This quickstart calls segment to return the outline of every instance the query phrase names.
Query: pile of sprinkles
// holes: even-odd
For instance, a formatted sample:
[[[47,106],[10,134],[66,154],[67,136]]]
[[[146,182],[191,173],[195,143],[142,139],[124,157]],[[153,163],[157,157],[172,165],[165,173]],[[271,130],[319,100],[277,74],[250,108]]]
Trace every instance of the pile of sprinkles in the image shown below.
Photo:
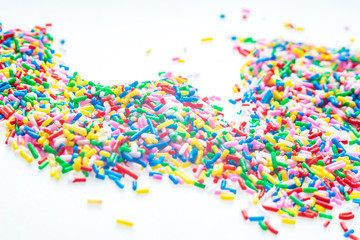
[[[303,43],[290,42],[279,39],[272,41],[250,41],[246,38],[242,39],[238,38],[241,42],[235,46],[239,53],[247,56],[246,62],[241,69],[241,85],[235,84],[233,90],[237,96],[228,102],[242,107],[239,113],[251,123],[244,129],[245,133],[239,143],[242,147],[242,157],[247,162],[241,166],[244,174],[239,176],[253,184],[254,203],[261,202],[265,210],[277,212],[281,215],[283,223],[294,224],[297,217],[334,219],[330,212],[336,205],[342,205],[346,202],[350,209],[357,208],[360,203],[360,160],[358,151],[360,123],[360,51],[353,51],[347,48],[335,49],[315,46]],[[345,221],[355,218],[351,211],[339,214],[338,219]],[[344,236],[356,239],[353,229],[344,228]],[[245,49],[249,42],[257,44],[251,51]],[[263,204],[268,198],[271,204]],[[326,221],[324,227],[328,226],[330,222]],[[345,226],[343,221],[340,226]]]
[[[334,49],[278,40],[272,42],[256,41],[250,38],[242,39],[236,49],[248,59],[241,71],[242,84],[233,86],[236,97],[228,102],[243,107],[239,113],[248,120],[236,123],[225,121],[221,106],[217,105],[218,97],[202,97],[197,94],[197,89],[189,84],[186,78],[173,76],[169,73],[159,73],[160,80],[109,86],[84,80],[77,72],[70,72],[69,67],[56,63],[61,56],[52,49],[52,37],[46,29],[38,26],[29,31],[16,29],[0,33],[0,118],[6,122],[6,142],[29,163],[36,161],[40,170],[48,168],[52,177],[57,179],[67,173],[72,182],[86,182],[88,178],[111,181],[119,188],[125,188],[123,180],[131,179],[134,192],[145,195],[150,189],[138,187],[137,179],[144,173],[157,180],[167,179],[175,184],[189,184],[203,189],[209,186],[222,200],[233,200],[240,189],[252,195],[253,203],[260,206],[262,210],[279,213],[284,224],[295,224],[296,217],[315,218],[325,218],[324,228],[328,226],[333,217],[329,211],[345,202],[352,207],[360,205],[359,154],[350,145],[359,145],[360,129],[360,84],[359,67],[360,53],[344,48]],[[247,211],[243,209],[242,214],[245,220],[258,223],[261,229],[279,234],[269,221],[268,216],[249,216]],[[345,238],[358,239],[345,223],[355,217],[350,210],[338,216]],[[248,51],[242,44],[256,43],[256,48]],[[117,223],[130,226],[134,223],[118,219]],[[88,204],[102,204],[101,200],[89,199]]]

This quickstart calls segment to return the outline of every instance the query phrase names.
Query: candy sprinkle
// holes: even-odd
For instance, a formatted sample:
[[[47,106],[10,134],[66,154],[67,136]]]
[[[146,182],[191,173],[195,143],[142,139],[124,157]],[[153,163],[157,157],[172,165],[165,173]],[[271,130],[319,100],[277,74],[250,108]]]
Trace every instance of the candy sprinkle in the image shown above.
[[[102,200],[94,199],[88,199],[87,203],[88,201],[88,204],[102,204]]]
[[[213,40],[213,37],[209,37],[207,38],[202,38],[201,41],[204,42],[208,42]]]
[[[137,189],[135,190],[137,194],[145,194],[149,193],[149,189]]]
[[[117,224],[124,225],[129,227],[133,227],[134,223],[129,221],[118,219],[116,220]]]

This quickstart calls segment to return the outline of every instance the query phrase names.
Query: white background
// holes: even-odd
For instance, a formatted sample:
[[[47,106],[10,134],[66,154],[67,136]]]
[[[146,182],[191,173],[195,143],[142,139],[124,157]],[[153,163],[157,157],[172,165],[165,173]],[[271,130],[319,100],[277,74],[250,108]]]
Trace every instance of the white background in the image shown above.
[[[239,70],[243,59],[232,50],[231,36],[263,38],[271,39],[282,36],[286,39],[332,46],[359,46],[359,1],[187,1],[70,1],[20,1],[0,0],[1,10],[0,19],[4,29],[15,28],[27,29],[50,22],[54,24],[51,32],[58,45],[60,39],[65,39],[66,55],[62,58],[71,69],[79,72],[85,79],[107,83],[123,83],[141,80],[157,79],[158,71],[171,71],[175,74],[190,78],[190,83],[199,88],[201,94],[211,95],[215,94],[223,97],[228,119],[233,120],[234,112],[239,109],[230,108],[226,101],[232,95],[231,86],[239,81]],[[91,180],[84,184],[70,184],[66,176],[57,182],[49,177],[49,168],[39,172],[36,164],[29,165],[9,148],[0,143],[0,239],[8,240],[19,239],[196,239],[300,239],[317,237],[321,239],[342,239],[342,231],[336,219],[326,230],[322,225],[324,220],[309,221],[298,218],[295,226],[282,225],[277,215],[271,215],[270,223],[281,232],[276,238],[269,232],[263,232],[256,223],[243,222],[240,210],[247,207],[250,215],[260,214],[250,203],[251,197],[244,193],[237,194],[235,201],[225,202],[207,191],[190,186],[175,186],[166,178],[160,182],[143,175],[139,182],[139,187],[150,187],[150,193],[141,197],[132,191],[130,181],[126,182],[126,188],[121,190],[110,181]],[[305,32],[297,32],[283,28],[284,21],[305,28]],[[134,221],[134,228],[128,228],[116,224],[116,218]],[[86,203],[88,198],[103,199],[103,205],[91,206]],[[251,13],[246,21],[241,18],[241,8],[249,8]],[[354,221],[347,224],[360,235],[360,225]],[[200,43],[203,37],[215,37],[212,43]],[[173,56],[185,59],[185,63],[172,63]],[[3,126],[0,141],[5,142]],[[152,49],[151,54],[145,55],[146,49]],[[226,15],[225,20],[218,17],[222,13]],[[355,43],[350,44],[350,38],[355,38]],[[349,26],[349,31],[344,31],[344,26]]]

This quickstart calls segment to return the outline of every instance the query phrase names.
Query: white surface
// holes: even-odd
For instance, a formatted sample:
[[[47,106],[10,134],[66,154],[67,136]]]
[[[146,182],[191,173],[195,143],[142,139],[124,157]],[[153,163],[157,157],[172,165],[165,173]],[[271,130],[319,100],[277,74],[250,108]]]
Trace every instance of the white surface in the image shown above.
[[[65,38],[67,54],[63,59],[71,69],[79,71],[85,79],[107,83],[121,83],[142,80],[156,79],[159,71],[171,71],[179,75],[190,76],[190,83],[199,88],[201,94],[218,94],[226,100],[231,94],[231,86],[238,81],[242,58],[232,50],[233,43],[228,38],[233,35],[272,39],[281,36],[288,40],[305,41],[332,46],[349,45],[349,38],[360,36],[359,19],[359,1],[298,1],[294,4],[287,1],[124,1],[60,1],[56,4],[49,1],[25,1],[2,0],[0,20],[4,29],[15,28],[26,28],[51,22],[55,25],[51,32],[58,44],[60,39]],[[325,220],[309,221],[298,218],[296,226],[288,226],[281,224],[278,217],[272,214],[270,222],[281,232],[276,238],[270,232],[263,232],[256,223],[244,222],[239,211],[249,206],[249,214],[259,214],[250,202],[251,197],[241,191],[231,203],[222,201],[208,192],[191,186],[175,186],[166,178],[160,182],[143,175],[138,185],[150,187],[150,193],[141,197],[132,191],[130,180],[122,191],[110,181],[91,180],[84,184],[69,184],[66,176],[58,182],[50,178],[48,169],[39,172],[36,164],[29,165],[9,148],[4,146],[4,130],[2,126],[0,150],[0,239],[8,240],[19,239],[211,239],[287,239],[291,236],[295,239],[313,239],[317,236],[322,239],[342,239],[342,231],[336,219],[326,230],[322,225]],[[289,22],[305,28],[304,32],[285,30],[282,22]],[[127,228],[116,224],[116,218],[134,221],[134,228]],[[86,203],[89,198],[103,199],[102,206],[91,206]],[[241,18],[241,8],[248,8],[252,11],[247,20]],[[354,221],[347,224],[359,235],[360,225]],[[184,64],[171,62],[172,57],[180,57],[186,60]],[[212,43],[200,43],[202,37],[215,37]],[[227,17],[222,20],[218,17],[223,12]],[[145,55],[146,49],[153,49],[151,54]],[[343,30],[345,25],[350,26],[350,31]],[[353,45],[358,46],[359,38]],[[225,102],[226,111],[230,108]]]

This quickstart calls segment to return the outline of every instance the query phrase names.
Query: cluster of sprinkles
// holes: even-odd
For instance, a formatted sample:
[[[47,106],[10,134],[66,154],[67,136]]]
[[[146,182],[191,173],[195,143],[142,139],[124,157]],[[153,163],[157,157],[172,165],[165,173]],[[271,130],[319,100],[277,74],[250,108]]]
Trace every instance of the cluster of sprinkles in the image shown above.
[[[108,178],[122,189],[121,179],[125,177],[135,180],[132,188],[139,193],[147,193],[148,189],[137,189],[136,181],[138,177],[136,166],[150,170],[149,175],[156,179],[162,179],[163,175],[168,174],[170,180],[176,184],[183,183],[193,184],[200,187],[206,186],[201,183],[207,166],[212,166],[220,157],[225,158],[230,150],[235,154],[235,149],[228,150],[223,154],[219,144],[226,139],[233,140],[234,134],[227,131],[228,123],[222,120],[221,107],[215,105],[213,99],[196,96],[196,89],[188,84],[186,79],[162,73],[165,77],[158,81],[135,82],[125,85],[105,86],[84,80],[76,73],[69,74],[69,67],[55,63],[55,58],[60,57],[51,47],[52,37],[46,32],[46,28],[36,27],[28,33],[17,29],[1,33],[0,96],[3,105],[0,108],[0,118],[6,120],[7,134],[6,142],[25,159],[30,163],[35,160],[39,163],[39,169],[50,168],[50,176],[59,179],[62,174],[69,173],[73,182],[85,182],[90,175],[102,180]],[[200,181],[195,181],[185,174],[181,168],[191,166],[192,164],[201,165],[203,170],[198,173]]]
[[[229,102],[241,108],[240,114],[251,123],[242,129],[240,144],[242,150],[240,161],[242,169],[241,180],[250,184],[242,189],[252,190],[254,205],[260,202],[265,210],[279,213],[284,224],[295,224],[296,217],[329,219],[323,224],[326,228],[334,216],[329,212],[337,205],[344,205],[351,210],[360,206],[360,157],[354,146],[360,145],[360,63],[360,52],[344,48],[336,49],[314,46],[309,44],[284,41],[280,39],[272,41],[257,41],[247,38],[239,39],[240,43],[235,46],[239,53],[247,57],[246,62],[241,69],[241,85],[234,85],[233,90],[236,95],[235,99],[230,99]],[[345,238],[358,239],[354,234],[354,230],[347,228],[345,222],[354,218],[354,214],[350,211],[338,214]],[[256,43],[256,47],[250,51],[246,49],[249,42]],[[266,229],[264,221],[259,227]],[[244,211],[243,216],[251,221]],[[252,221],[263,221],[262,217]]]
[[[0,31],[0,118],[6,122],[6,142],[29,163],[36,161],[40,170],[49,168],[51,178],[58,179],[66,173],[73,183],[86,182],[88,178],[111,181],[122,190],[126,178],[132,182],[132,189],[139,194],[146,194],[150,189],[138,187],[138,178],[145,173],[156,181],[166,178],[174,184],[189,184],[203,189],[208,186],[222,200],[233,200],[240,189],[252,195],[253,203],[264,209],[264,216],[249,216],[245,209],[241,212],[245,220],[258,223],[260,228],[276,235],[278,231],[269,222],[267,211],[279,213],[284,224],[295,224],[297,217],[326,219],[324,227],[328,226],[333,217],[329,211],[336,205],[342,205],[346,201],[352,209],[360,204],[359,153],[351,150],[347,145],[359,145],[360,129],[360,85],[359,66],[360,54],[345,48],[333,49],[279,40],[268,42],[236,38],[243,43],[257,43],[255,50],[248,50],[241,45],[236,46],[237,51],[249,59],[241,70],[242,84],[232,87],[237,98],[228,102],[242,106],[241,114],[251,120],[238,123],[225,121],[216,97],[202,97],[197,94],[197,89],[188,84],[187,79],[173,76],[169,73],[159,73],[161,79],[157,81],[134,82],[130,84],[107,86],[85,80],[76,72],[70,73],[69,67],[55,63],[61,56],[51,48],[53,39],[46,29],[38,26],[28,32],[16,29],[5,32]],[[354,218],[354,214],[350,211],[339,214],[340,224],[346,238],[355,239],[354,230],[348,228],[346,222]],[[116,223],[132,227],[134,223],[119,219]],[[89,199],[87,204],[102,204],[102,200]],[[213,38],[203,38],[203,43]]]
[[[230,200],[235,198],[236,190],[227,184],[227,179],[234,183],[241,180],[240,174],[245,175],[240,164],[245,164],[239,143],[244,133],[232,123],[223,120],[222,108],[216,105],[218,98],[197,96],[197,89],[188,84],[186,78],[174,77],[169,73],[158,73],[163,79],[156,81],[134,82],[130,84],[107,86],[85,80],[76,72],[70,74],[69,67],[56,63],[61,56],[52,49],[52,37],[45,28],[37,26],[30,31],[15,29],[0,33],[0,119],[4,121],[7,130],[5,143],[9,145],[23,158],[30,163],[36,161],[40,170],[48,169],[52,178],[59,179],[63,175],[67,174],[73,183],[86,182],[88,178],[111,181],[120,189],[125,188],[124,181],[128,180],[132,181],[132,189],[139,194],[148,194],[149,189],[138,186],[137,181],[141,173],[146,172],[151,178],[159,180],[166,178],[174,184],[191,184],[203,190],[211,179],[216,183],[221,181],[221,188],[215,192],[221,199]],[[101,200],[89,199],[87,204],[102,204]],[[188,173],[182,168],[192,168],[193,173]],[[131,225],[130,223],[118,220],[119,224]],[[246,181],[247,186],[254,187],[250,182]]]

